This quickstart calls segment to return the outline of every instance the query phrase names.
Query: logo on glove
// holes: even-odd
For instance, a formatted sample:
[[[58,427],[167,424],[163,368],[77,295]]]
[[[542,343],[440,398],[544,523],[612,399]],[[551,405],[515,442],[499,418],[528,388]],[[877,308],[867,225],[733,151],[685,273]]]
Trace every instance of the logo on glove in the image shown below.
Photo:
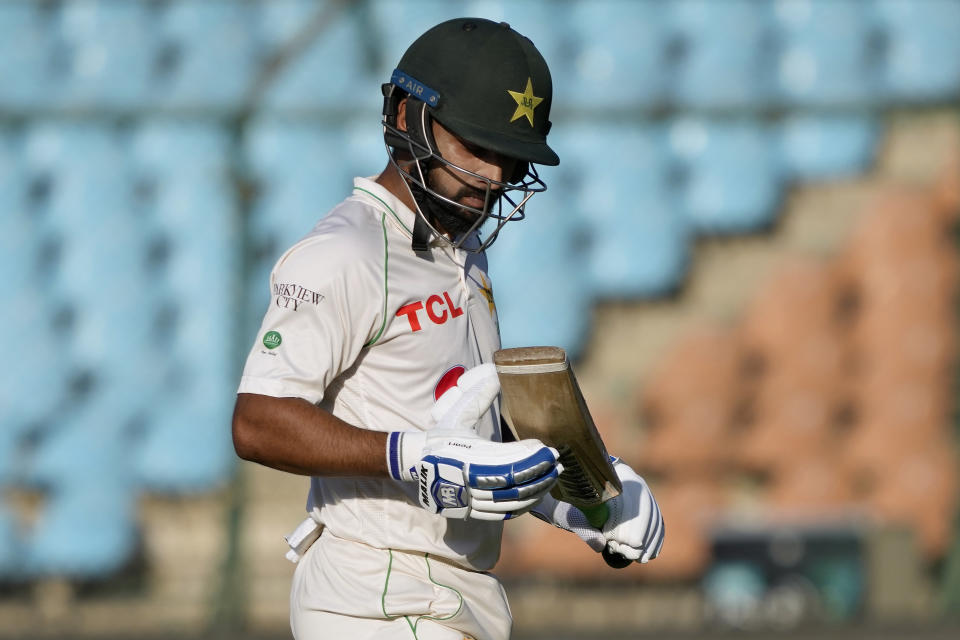
[[[458,508],[465,507],[466,503],[461,498],[461,492],[463,487],[441,481],[438,481],[435,493],[438,502],[445,508]]]

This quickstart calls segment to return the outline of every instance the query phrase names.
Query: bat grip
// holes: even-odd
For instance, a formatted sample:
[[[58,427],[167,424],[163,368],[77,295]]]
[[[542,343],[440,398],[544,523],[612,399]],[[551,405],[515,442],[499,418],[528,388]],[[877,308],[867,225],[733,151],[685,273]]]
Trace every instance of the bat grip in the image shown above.
[[[597,529],[602,531],[604,525],[609,517],[609,510],[605,502],[598,505],[581,509],[591,525]],[[633,562],[631,560],[617,553],[610,551],[606,546],[601,553],[605,561],[610,567],[618,569],[624,568]]]

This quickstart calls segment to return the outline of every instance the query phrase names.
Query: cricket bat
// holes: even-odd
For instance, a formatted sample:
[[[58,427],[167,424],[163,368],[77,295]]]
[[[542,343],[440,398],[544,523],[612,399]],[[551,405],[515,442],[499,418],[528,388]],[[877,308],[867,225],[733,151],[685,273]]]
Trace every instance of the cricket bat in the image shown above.
[[[502,349],[494,353],[494,362],[501,385],[502,413],[505,421],[517,439],[534,438],[558,450],[560,461],[564,469],[551,492],[554,498],[572,504],[583,512],[592,526],[601,529],[610,515],[606,502],[622,493],[622,485],[612,465],[601,437],[594,423],[563,349],[551,346]],[[602,555],[609,566],[619,568],[629,565],[630,560],[605,548]]]

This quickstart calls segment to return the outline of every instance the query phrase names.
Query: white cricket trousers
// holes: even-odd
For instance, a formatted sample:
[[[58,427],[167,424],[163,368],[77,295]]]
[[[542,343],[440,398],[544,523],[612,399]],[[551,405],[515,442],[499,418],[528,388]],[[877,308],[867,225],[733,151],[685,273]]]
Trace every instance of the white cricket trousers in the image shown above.
[[[292,582],[290,611],[291,629],[296,640],[368,640],[509,640],[512,617],[503,587],[493,575],[464,569],[451,563],[422,554],[378,549],[336,537],[324,530],[321,536],[306,552],[297,564]]]

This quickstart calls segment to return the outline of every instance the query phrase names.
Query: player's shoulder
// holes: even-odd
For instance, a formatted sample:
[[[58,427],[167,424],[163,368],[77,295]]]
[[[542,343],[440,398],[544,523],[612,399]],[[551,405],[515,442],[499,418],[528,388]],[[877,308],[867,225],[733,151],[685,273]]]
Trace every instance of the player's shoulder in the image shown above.
[[[336,273],[356,270],[366,265],[372,267],[381,266],[384,258],[384,242],[380,219],[374,208],[352,199],[347,199],[335,207],[315,225],[313,229],[286,251],[276,264],[274,270]]]

